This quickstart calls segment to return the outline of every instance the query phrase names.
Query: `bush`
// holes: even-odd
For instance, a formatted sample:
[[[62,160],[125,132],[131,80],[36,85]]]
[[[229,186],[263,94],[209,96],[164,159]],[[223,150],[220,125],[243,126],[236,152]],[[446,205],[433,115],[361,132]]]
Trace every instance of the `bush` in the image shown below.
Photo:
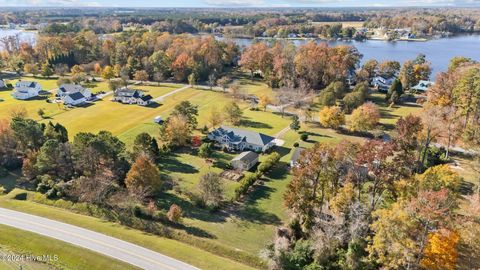
[[[181,207],[175,204],[172,204],[167,214],[168,220],[175,223],[180,223],[183,216],[183,211]]]
[[[235,190],[235,200],[237,200],[239,199],[248,192],[248,189],[263,175],[259,172],[255,172],[257,173],[247,175],[247,176],[243,178],[240,182],[240,186],[238,186]]]
[[[299,147],[299,144],[300,143],[296,142],[292,145],[295,147]],[[307,137],[308,139],[308,134]],[[302,135],[303,135],[303,134],[302,133]]]
[[[280,159],[280,155],[276,152],[272,152],[265,160],[265,161],[260,164],[257,169],[257,172],[263,174],[270,170],[279,160]]]
[[[308,137],[308,133],[303,133],[302,135],[301,133],[300,139],[303,141],[307,141],[309,136]]]

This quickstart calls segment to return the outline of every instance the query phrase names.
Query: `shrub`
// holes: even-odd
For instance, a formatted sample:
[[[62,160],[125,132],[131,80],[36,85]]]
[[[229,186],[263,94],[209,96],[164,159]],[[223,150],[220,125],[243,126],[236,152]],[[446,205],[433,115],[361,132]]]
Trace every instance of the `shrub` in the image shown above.
[[[167,214],[168,220],[175,223],[180,223],[183,215],[183,212],[181,207],[175,204],[172,204]]]
[[[303,141],[307,141],[309,136],[308,133],[303,133],[302,135],[301,133],[300,139]]]
[[[296,142],[292,145],[295,147],[299,147],[299,144],[300,143]],[[302,133],[302,135],[303,135],[303,134]],[[307,136],[308,138],[308,135]]]
[[[266,158],[264,162],[263,162],[258,166],[257,171],[258,172],[263,174],[270,170],[279,160],[280,159],[280,155],[276,152],[273,152]]]

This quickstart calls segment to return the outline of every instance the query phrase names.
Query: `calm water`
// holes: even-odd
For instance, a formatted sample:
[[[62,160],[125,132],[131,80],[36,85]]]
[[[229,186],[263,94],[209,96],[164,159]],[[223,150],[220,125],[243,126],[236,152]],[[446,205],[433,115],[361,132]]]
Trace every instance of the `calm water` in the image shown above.
[[[454,37],[437,39],[424,42],[408,42],[404,41],[394,42],[379,41],[375,40],[359,41],[328,41],[327,43],[333,46],[343,44],[354,45],[363,56],[362,61],[371,59],[375,59],[380,62],[386,60],[395,60],[401,63],[407,60],[413,59],[420,53],[425,54],[432,67],[432,77],[448,68],[448,64],[451,58],[457,56],[462,56],[469,57],[480,62],[480,35],[466,35]],[[250,39],[230,39],[242,46],[247,46],[254,41]],[[304,44],[309,41],[301,40],[293,40],[294,44],[299,45]],[[317,41],[321,43],[326,41]]]

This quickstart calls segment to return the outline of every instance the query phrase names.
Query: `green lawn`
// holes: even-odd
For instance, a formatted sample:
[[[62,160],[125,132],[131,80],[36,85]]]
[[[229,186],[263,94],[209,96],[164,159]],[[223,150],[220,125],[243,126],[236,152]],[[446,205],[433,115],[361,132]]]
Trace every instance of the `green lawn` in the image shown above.
[[[0,269],[20,269],[20,264],[25,270],[29,269],[42,270],[51,269],[52,265],[63,269],[76,270],[90,269],[93,270],[114,269],[123,270],[129,270],[140,269],[131,265],[97,253],[51,238],[43,236],[4,225],[0,225],[0,253],[8,252],[9,255],[13,252],[17,254],[32,254],[37,256],[44,255],[58,255],[58,261],[51,261],[49,265],[42,263],[24,262],[18,263],[10,263],[0,260]]]
[[[62,209],[39,204],[29,201],[22,201],[13,199],[15,195],[26,191],[15,189],[7,195],[0,196],[0,206],[6,208],[24,212],[79,226],[146,247],[166,255],[188,263],[203,269],[220,270],[241,270],[254,269],[247,266],[188,245],[177,241],[153,235],[140,231],[125,227],[116,223],[109,222],[88,216],[73,213],[67,210]],[[108,269],[123,269],[121,268],[109,267]],[[81,269],[97,269],[85,267]],[[5,235],[1,232],[0,235]]]

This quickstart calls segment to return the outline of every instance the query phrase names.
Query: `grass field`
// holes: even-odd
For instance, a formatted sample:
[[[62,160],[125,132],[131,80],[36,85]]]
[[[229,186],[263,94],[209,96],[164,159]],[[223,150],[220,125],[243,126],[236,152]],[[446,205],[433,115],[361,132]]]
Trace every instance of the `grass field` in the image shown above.
[[[16,210],[71,224],[96,231],[117,238],[146,247],[166,255],[188,263],[203,269],[220,270],[246,270],[252,268],[185,244],[177,241],[153,235],[140,231],[128,228],[124,226],[114,223],[83,215],[76,214],[66,210],[39,204],[28,201],[21,201],[13,199],[14,195],[24,192],[23,190],[15,189],[7,195],[0,196],[0,207]],[[109,267],[107,268],[97,268],[100,269],[118,269]],[[85,270],[91,268],[81,268]]]
[[[0,254],[10,253],[21,254],[32,254],[37,256],[44,255],[58,255],[58,261],[52,261],[47,264],[43,263],[25,262],[7,262],[0,260],[0,269],[10,269],[14,270],[23,269],[33,269],[35,270],[52,269],[52,266],[60,269],[79,270],[87,269],[96,270],[110,269],[127,270],[140,269],[125,263],[102,255],[58,240],[3,225],[0,225]]]

